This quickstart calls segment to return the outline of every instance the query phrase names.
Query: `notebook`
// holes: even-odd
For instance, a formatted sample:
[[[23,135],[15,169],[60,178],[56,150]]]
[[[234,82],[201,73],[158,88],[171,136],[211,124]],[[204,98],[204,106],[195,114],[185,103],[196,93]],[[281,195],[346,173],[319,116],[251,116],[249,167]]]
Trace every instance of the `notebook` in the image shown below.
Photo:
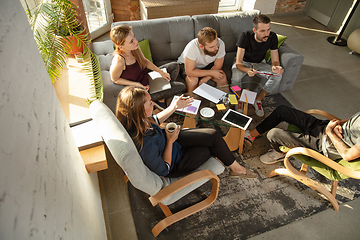
[[[149,77],[150,94],[162,91],[169,89],[171,89],[171,85],[170,82],[163,78],[158,72],[153,71],[148,73]],[[163,67],[162,71],[167,72],[165,67],[164,69]]]

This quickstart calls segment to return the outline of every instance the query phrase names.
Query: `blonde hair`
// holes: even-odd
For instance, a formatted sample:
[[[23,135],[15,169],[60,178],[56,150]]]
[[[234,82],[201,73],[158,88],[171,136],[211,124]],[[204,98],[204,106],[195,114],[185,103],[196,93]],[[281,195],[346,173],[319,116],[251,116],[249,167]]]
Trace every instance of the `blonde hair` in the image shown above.
[[[127,86],[120,91],[117,100],[116,111],[115,111],[117,119],[120,121],[127,131],[132,133],[132,138],[136,146],[140,151],[143,145],[143,140],[145,133],[149,128],[151,123],[156,124],[154,120],[146,116],[145,111],[144,104],[145,102],[146,90],[140,87],[131,86]]]
[[[113,28],[110,32],[110,37],[115,46],[115,50],[114,52],[119,54],[120,55],[124,53],[124,50],[123,50],[119,47],[124,44],[126,38],[132,30],[131,26],[124,25],[120,25]],[[139,64],[141,68],[142,69],[146,68],[147,63],[146,65],[147,60],[146,59],[141,52],[140,48],[131,51],[132,55],[134,56],[136,60]]]
[[[214,41],[217,37],[217,33],[213,28],[209,27],[205,27],[199,31],[198,36],[198,40],[201,45],[205,46],[207,44],[205,43],[210,43]]]

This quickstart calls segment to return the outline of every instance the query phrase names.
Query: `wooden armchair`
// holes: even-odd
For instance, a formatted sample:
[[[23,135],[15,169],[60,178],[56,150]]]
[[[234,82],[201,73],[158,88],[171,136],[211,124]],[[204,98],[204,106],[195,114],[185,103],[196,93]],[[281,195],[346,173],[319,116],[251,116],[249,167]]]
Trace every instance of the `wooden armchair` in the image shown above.
[[[281,150],[287,153],[284,160],[285,169],[282,168],[274,170],[267,175],[271,177],[279,175],[285,175],[293,178],[324,195],[331,203],[336,211],[339,211],[339,206],[335,198],[338,184],[338,181],[348,178],[353,178],[360,179],[360,159],[354,160],[349,162],[342,159],[338,161],[334,161],[311,149],[301,147],[297,147],[289,150],[290,149],[281,146]],[[324,187],[316,181],[311,179],[306,176],[307,169],[309,166],[327,178],[332,181],[331,191],[330,192]],[[329,119],[340,119],[322,110],[311,109],[305,112],[310,114],[323,116]],[[297,159],[303,162],[300,172],[292,166],[289,160],[289,156],[293,156]]]
[[[217,175],[222,173],[225,168],[218,160],[212,157],[192,173],[184,177],[172,178],[160,177],[148,169],[142,160],[131,138],[111,110],[102,102],[96,100],[90,105],[90,109],[93,119],[97,125],[102,136],[114,159],[119,165],[125,173],[124,178],[125,182],[130,181],[134,187],[150,195],[149,199],[153,206],[159,205],[165,215],[165,219],[161,220],[151,231],[155,237],[164,229],[170,225],[191,215],[205,208],[214,202],[218,195],[219,185],[220,181]],[[206,199],[178,212],[173,214],[167,206],[175,202],[202,185],[209,180],[212,182],[212,192]]]

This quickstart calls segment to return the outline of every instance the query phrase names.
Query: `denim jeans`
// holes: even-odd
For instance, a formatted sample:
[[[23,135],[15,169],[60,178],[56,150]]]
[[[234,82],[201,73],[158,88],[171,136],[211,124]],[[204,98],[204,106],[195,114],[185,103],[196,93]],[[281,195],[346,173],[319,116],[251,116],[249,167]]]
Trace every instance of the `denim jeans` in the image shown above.
[[[271,93],[276,89],[277,89],[281,81],[282,76],[276,76],[262,75],[258,74],[259,77],[267,79],[267,80],[264,86],[263,85],[264,89],[267,93]],[[255,70],[267,72],[272,72],[271,65],[268,64],[264,62],[256,63],[252,63],[243,61],[244,66],[248,68],[252,68],[252,66]],[[234,63],[232,67],[232,74],[231,83],[234,84],[238,85],[240,84],[242,79],[246,74],[246,73],[241,71],[236,68],[236,63]]]

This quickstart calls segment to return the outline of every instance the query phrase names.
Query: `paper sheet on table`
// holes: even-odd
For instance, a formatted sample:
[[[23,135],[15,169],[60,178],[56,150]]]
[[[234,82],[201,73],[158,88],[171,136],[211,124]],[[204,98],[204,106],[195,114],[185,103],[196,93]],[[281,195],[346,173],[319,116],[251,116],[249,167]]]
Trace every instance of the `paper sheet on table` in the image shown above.
[[[226,93],[205,83],[203,83],[192,92],[215,103],[216,104],[219,102],[222,97],[226,95]]]
[[[257,93],[255,92],[244,89],[243,89],[242,93],[240,97],[240,101],[245,102],[246,102],[245,94],[246,94],[247,100],[248,103],[250,104],[254,104],[254,103]]]
[[[182,112],[194,114],[196,115],[199,109],[201,102],[200,100],[194,99],[193,100],[193,101],[191,105],[185,108],[179,109],[175,110],[177,111],[181,111]],[[172,104],[180,97],[178,96],[174,96],[172,101],[171,104]]]
[[[153,72],[149,72],[148,74],[151,80],[149,82],[150,90],[150,94],[162,91],[169,89],[171,89],[171,85],[170,82],[163,78],[160,73],[156,72],[157,71],[151,71]],[[166,68],[163,68],[162,71],[167,72]]]

